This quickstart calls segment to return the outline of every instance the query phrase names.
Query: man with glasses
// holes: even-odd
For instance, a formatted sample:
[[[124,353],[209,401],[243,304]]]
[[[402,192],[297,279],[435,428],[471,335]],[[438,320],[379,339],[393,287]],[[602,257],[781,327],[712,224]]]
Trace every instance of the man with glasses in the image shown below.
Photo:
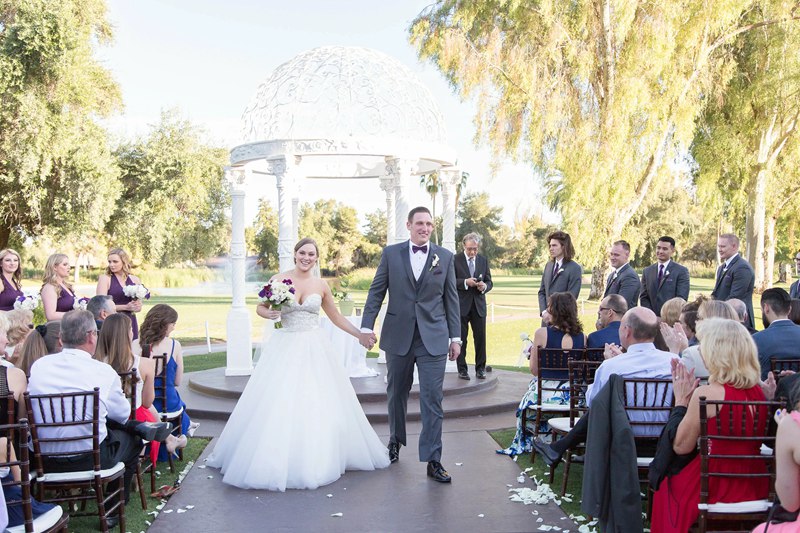
[[[598,311],[597,331],[589,334],[587,341],[587,348],[603,348],[608,344],[620,345],[619,330],[620,324],[623,317],[627,310],[627,303],[621,295],[617,294],[613,294],[606,297],[601,301]]]
[[[481,239],[477,233],[468,233],[462,240],[464,253],[455,256],[454,264],[460,307],[461,332],[462,348],[457,360],[459,378],[469,381],[468,366],[466,360],[466,354],[470,324],[472,327],[475,355],[475,372],[478,379],[486,379],[486,299],[485,294],[491,290],[492,286],[491,274],[487,258],[478,253]]]
[[[800,279],[791,284],[789,293],[791,299],[796,299],[800,298]],[[795,256],[794,260],[795,264],[795,272],[800,276],[800,251],[798,251]]]

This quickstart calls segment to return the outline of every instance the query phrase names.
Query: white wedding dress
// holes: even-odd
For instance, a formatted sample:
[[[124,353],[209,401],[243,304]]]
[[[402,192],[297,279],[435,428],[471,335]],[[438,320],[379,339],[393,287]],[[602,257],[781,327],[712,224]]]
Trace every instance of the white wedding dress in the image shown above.
[[[207,462],[209,466],[221,468],[224,482],[238,487],[275,490],[296,489],[313,489],[336,481],[346,470],[372,470],[389,466],[388,451],[368,422],[347,375],[335,355],[329,351],[330,341],[318,325],[322,295],[310,294],[301,305],[294,301],[282,309],[282,328],[274,331],[262,348],[262,354],[254,371]]]

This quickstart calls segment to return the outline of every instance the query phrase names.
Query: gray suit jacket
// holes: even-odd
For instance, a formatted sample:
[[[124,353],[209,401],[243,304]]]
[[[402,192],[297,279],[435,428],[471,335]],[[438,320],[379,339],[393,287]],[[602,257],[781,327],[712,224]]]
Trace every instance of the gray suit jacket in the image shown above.
[[[580,292],[583,272],[581,265],[574,261],[567,261],[563,263],[557,275],[553,276],[554,261],[550,260],[545,265],[538,294],[538,300],[540,313],[547,309],[547,302],[551,294],[558,292],[569,292],[573,294],[577,300]]]
[[[459,302],[455,283],[454,256],[450,251],[431,243],[427,262],[418,281],[415,281],[409,258],[409,241],[385,247],[369,291],[362,318],[362,327],[372,329],[387,292],[389,296],[388,308],[380,336],[380,348],[389,353],[404,356],[410,351],[416,325],[426,349],[432,355],[446,354],[449,350],[449,338],[460,337],[461,332]],[[439,261],[434,265],[436,257]]]
[[[796,299],[800,298],[800,280],[798,280],[791,284],[789,292],[791,298]]]
[[[642,288],[640,305],[651,309],[659,317],[662,305],[668,300],[677,297],[688,301],[690,289],[690,278],[688,269],[674,261],[670,261],[660,284],[658,282],[658,263],[646,267],[643,271],[641,284]]]
[[[627,302],[629,309],[636,306],[638,301],[641,288],[641,283],[638,276],[630,264],[626,264],[619,272],[616,279],[613,278],[613,273],[608,276],[604,296],[605,297],[611,294],[620,294]]]
[[[753,311],[752,296],[754,288],[754,273],[752,267],[741,255],[737,255],[730,263],[728,269],[723,272],[723,264],[717,270],[715,287],[711,295],[715,299],[724,301],[732,298],[736,298],[744,302],[746,305],[749,317],[749,326],[754,327],[754,316]]]

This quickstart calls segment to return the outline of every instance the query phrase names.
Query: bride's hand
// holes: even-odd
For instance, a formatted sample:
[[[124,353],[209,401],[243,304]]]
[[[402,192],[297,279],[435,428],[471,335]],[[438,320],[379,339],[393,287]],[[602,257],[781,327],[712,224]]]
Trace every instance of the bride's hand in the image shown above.
[[[272,309],[267,309],[266,313],[265,314],[267,319],[273,320],[277,320],[281,318],[281,314],[280,310]]]

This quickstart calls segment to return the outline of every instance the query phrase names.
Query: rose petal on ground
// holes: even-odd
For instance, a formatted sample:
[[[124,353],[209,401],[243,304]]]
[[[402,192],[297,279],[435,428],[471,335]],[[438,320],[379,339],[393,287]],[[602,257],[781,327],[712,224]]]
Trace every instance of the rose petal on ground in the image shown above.
[[[329,516],[333,517],[343,517],[343,513],[341,512],[337,512],[339,513],[334,513]]]

